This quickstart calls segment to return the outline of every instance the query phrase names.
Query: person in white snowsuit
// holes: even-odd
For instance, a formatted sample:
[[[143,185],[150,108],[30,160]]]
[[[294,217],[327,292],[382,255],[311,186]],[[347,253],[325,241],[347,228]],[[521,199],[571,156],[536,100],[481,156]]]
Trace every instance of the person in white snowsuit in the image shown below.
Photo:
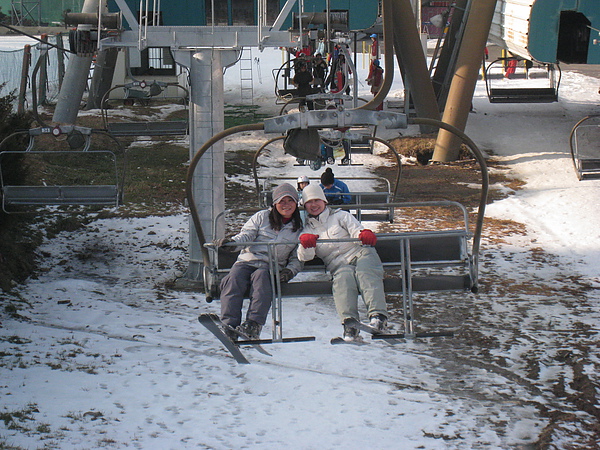
[[[267,245],[244,246],[229,273],[221,280],[221,321],[254,339],[258,339],[271,306],[273,289],[270,280],[268,250]],[[286,283],[302,269],[302,263],[298,260],[296,252],[298,237],[303,229],[298,206],[298,192],[290,183],[284,183],[274,189],[272,207],[254,214],[243,226],[240,232],[233,237],[216,240],[215,245],[220,247],[227,243],[262,242],[289,242],[289,245],[275,245],[280,273],[280,282]],[[249,290],[250,300],[245,320],[242,324],[242,310],[244,297]],[[231,338],[236,338],[235,334],[224,330]],[[236,250],[236,246],[226,246],[223,248]]]
[[[321,187],[315,184],[310,184],[303,189],[304,207],[307,213],[303,232],[300,236],[300,245],[298,249],[298,257],[300,261],[311,261],[315,256],[322,259],[333,278],[333,296],[337,312],[344,326],[344,340],[353,340],[358,338],[358,330],[346,325],[346,319],[360,320],[358,308],[358,295],[363,296],[371,326],[381,331],[387,328],[387,311],[383,281],[383,265],[374,247],[377,239],[372,231],[364,228],[360,222],[349,212],[328,207],[326,197]],[[320,239],[347,239],[358,238],[360,242],[319,243]]]

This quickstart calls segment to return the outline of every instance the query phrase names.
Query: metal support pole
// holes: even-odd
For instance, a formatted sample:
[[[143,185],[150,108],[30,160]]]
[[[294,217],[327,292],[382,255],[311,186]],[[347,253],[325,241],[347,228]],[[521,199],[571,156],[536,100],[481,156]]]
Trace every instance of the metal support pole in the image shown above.
[[[450,87],[442,121],[454,126],[461,131],[465,130],[469,112],[471,108],[472,100],[478,77],[481,60],[486,44],[497,0],[481,0],[472,3],[469,11],[464,34],[457,60],[456,69]],[[458,158],[460,146],[460,140],[453,134],[441,129],[438,135],[433,155],[432,160],[442,162],[453,161]]]
[[[331,14],[330,0],[326,0],[326,15],[327,13],[326,22],[326,26],[325,47],[328,54],[332,54],[333,50],[331,43],[331,16],[330,18]]]
[[[237,52],[220,50],[206,49],[193,54],[189,51],[175,51],[175,58],[178,63],[189,68],[190,78],[190,159],[192,159],[205,142],[224,129],[223,67],[233,62],[237,56]],[[200,222],[207,241],[214,239],[212,225],[216,216],[224,210],[225,198],[224,141],[219,141],[203,154],[193,175],[192,182],[193,197],[200,217]],[[203,256],[194,224],[190,219],[189,265],[185,278],[191,281],[202,281]]]
[[[111,88],[113,78],[118,56],[118,48],[106,48],[97,52],[97,56],[89,91],[85,110],[98,109],[102,107],[101,102],[103,97]]]
[[[411,92],[417,115],[421,117],[439,120],[440,116],[434,91],[429,75],[427,63],[421,44],[420,33],[415,24],[415,17],[409,0],[393,0],[392,5],[393,16],[395,23],[394,34],[394,46],[405,77],[405,82]],[[387,11],[383,10],[386,15]]]
[[[92,55],[83,56],[77,55],[72,55],[69,61],[69,63],[58,98],[57,103],[53,117],[53,121],[60,124],[75,124],[83,95],[85,90],[92,61]],[[86,0],[82,8],[82,13],[93,13],[98,10],[99,0]],[[79,29],[89,30],[92,25],[80,25]]]

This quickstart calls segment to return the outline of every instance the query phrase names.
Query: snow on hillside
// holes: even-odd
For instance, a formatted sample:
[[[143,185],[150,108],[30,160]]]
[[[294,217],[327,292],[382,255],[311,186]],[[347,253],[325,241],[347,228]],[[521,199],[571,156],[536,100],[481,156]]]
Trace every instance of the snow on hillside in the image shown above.
[[[512,175],[526,181],[525,188],[489,206],[486,216],[523,223],[527,232],[485,237],[481,254],[481,293],[419,296],[417,320],[457,330],[455,338],[420,340],[391,344],[375,340],[363,346],[331,346],[328,340],[341,331],[331,298],[286,299],[284,305],[284,336],[315,335],[315,342],[269,345],[272,357],[245,348],[250,365],[238,365],[215,338],[196,322],[199,312],[218,312],[218,302],[206,304],[203,293],[171,290],[164,283],[180,275],[187,267],[188,219],[181,210],[168,217],[96,220],[82,230],[61,233],[36,250],[41,262],[40,275],[17,288],[14,295],[26,304],[17,320],[4,311],[0,328],[0,415],[0,446],[27,448],[96,448],[317,449],[341,448],[456,449],[559,448],[592,448],[599,446],[597,393],[600,364],[597,347],[600,318],[600,234],[600,180],[578,181],[570,160],[568,137],[572,126],[581,118],[598,110],[597,79],[566,71],[559,103],[538,105],[489,104],[480,82],[466,132],[485,150],[506,165]],[[262,83],[256,83],[256,98],[273,101],[267,73],[280,57],[277,52],[260,55]],[[226,73],[227,97],[235,97],[236,68]],[[284,176],[292,170],[293,159],[282,156],[275,170]],[[377,157],[357,156],[366,169],[381,162]],[[403,90],[397,80],[392,96]]]

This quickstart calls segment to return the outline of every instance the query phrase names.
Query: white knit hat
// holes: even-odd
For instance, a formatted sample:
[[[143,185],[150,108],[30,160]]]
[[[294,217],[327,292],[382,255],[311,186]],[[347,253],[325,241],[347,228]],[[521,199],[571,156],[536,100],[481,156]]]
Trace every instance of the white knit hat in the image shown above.
[[[274,205],[278,203],[285,197],[287,196],[291,197],[297,204],[299,199],[297,189],[292,186],[291,184],[287,183],[283,183],[275,188],[273,191],[273,200],[272,204]]]
[[[323,190],[319,185],[315,183],[316,184],[310,184],[303,189],[302,194],[302,199],[304,204],[310,200],[319,199],[323,200],[326,203],[328,203]]]

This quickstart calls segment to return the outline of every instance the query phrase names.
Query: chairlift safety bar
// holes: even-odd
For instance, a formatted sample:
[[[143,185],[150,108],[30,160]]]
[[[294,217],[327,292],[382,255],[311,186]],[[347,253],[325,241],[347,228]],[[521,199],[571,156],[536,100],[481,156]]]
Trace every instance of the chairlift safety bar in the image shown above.
[[[298,128],[302,129],[311,128],[341,128],[362,125],[374,125],[383,126],[388,129],[407,128],[408,124],[407,116],[401,113],[382,111],[373,111],[361,109],[347,110],[338,109],[334,110],[310,110],[276,117],[264,120],[264,129],[265,133],[282,133],[292,129]]]

